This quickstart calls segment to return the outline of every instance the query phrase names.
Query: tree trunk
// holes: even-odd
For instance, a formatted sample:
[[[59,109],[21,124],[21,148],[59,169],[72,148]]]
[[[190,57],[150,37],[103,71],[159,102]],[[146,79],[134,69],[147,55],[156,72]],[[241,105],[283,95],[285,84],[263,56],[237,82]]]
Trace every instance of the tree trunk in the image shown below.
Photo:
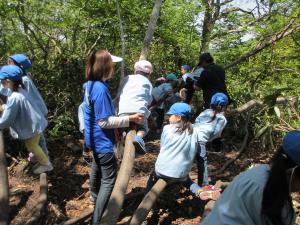
[[[133,140],[136,134],[136,130],[130,130],[126,136],[125,146],[123,158],[118,174],[117,179],[115,184],[106,209],[101,220],[100,225],[115,225],[118,219],[121,212],[125,194],[131,174],[132,169],[134,164],[135,154],[135,148],[133,144]]]
[[[220,10],[220,0],[216,0],[216,2],[213,0],[202,0],[202,2],[205,7],[204,20],[203,22],[202,35],[200,47],[200,54],[209,51],[209,46],[211,39],[211,35],[216,22],[219,18]]]
[[[202,37],[200,46],[200,54],[209,51],[209,45],[210,41],[211,33],[214,27],[214,23],[212,13],[213,15],[212,1],[210,0],[203,0],[202,2],[204,3],[205,7],[204,19],[203,24],[202,33]]]
[[[124,78],[125,74],[125,64],[124,60],[126,47],[125,49],[125,41],[124,34],[123,21],[121,15],[120,9],[119,0],[116,0],[117,12],[118,17],[119,21],[120,32],[120,36],[122,48],[122,52],[121,55],[123,59],[123,61],[121,63],[121,76],[120,80],[122,80]]]
[[[150,44],[153,38],[154,30],[155,27],[158,19],[160,9],[162,4],[162,0],[156,0],[155,4],[153,8],[152,13],[145,36],[142,49],[140,56],[140,60],[145,60],[147,59],[149,50]]]
[[[161,193],[165,188],[167,186],[167,182],[165,180],[161,179],[159,179],[152,188],[147,194],[142,201],[138,207],[135,211],[130,222],[130,225],[140,225],[146,218],[149,212],[153,206],[157,199]]]
[[[0,131],[0,225],[8,225],[9,223],[9,191],[8,178],[7,165],[5,153],[3,137],[2,131]]]

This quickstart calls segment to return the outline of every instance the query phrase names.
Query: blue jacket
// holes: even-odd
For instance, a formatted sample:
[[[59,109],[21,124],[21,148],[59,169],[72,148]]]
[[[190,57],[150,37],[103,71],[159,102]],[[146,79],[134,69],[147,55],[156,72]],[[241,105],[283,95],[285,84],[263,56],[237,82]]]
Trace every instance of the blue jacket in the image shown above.
[[[192,167],[192,164],[197,151],[196,145],[196,141],[194,133],[189,135],[187,131],[181,134],[178,132],[176,132],[178,128],[178,124],[169,124],[163,127],[163,131],[161,137],[161,146],[159,155],[155,164],[155,171],[162,175],[174,178],[185,178],[188,174]]]
[[[12,95],[7,98],[7,103],[3,105],[4,110],[0,119],[0,129],[11,128],[11,135],[15,138],[21,139],[23,140],[28,139],[38,134],[42,133],[47,126],[47,121],[45,118],[43,113],[35,106],[31,104],[27,96],[17,92],[13,92]]]
[[[48,113],[48,110],[46,105],[44,101],[37,88],[30,77],[26,75],[22,77],[22,81],[26,91],[28,92],[28,98],[31,103],[31,104],[35,104],[40,110],[43,114],[45,117]]]

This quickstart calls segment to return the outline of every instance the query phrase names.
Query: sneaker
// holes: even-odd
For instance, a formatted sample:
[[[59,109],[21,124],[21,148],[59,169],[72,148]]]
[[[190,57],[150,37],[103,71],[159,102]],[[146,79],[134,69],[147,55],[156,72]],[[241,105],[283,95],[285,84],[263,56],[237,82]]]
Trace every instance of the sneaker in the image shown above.
[[[40,174],[45,172],[52,171],[53,169],[53,167],[51,163],[50,163],[46,165],[38,164],[40,165],[36,167],[33,172],[35,174]]]
[[[135,147],[137,153],[138,152],[140,154],[145,154],[146,152],[145,142],[144,141],[142,137],[137,135],[138,136],[135,136],[133,143]]]

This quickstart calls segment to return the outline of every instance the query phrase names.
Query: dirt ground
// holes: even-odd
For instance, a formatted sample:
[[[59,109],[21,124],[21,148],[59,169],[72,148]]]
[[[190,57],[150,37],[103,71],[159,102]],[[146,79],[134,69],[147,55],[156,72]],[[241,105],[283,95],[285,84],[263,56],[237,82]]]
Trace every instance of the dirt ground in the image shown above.
[[[86,210],[93,207],[89,197],[89,165],[82,159],[79,140],[67,138],[66,139],[53,141],[48,144],[52,161],[54,166],[54,170],[48,174],[48,184],[49,188],[48,205],[48,212],[43,218],[40,224],[60,224],[69,219],[77,216]],[[177,185],[173,185],[165,190],[156,203],[143,224],[148,225],[165,224],[198,225],[203,211],[203,202],[184,188]],[[10,209],[11,225],[21,225],[31,217],[32,209],[37,203],[39,192],[39,177],[32,174],[30,166],[24,158],[17,164],[9,163]],[[131,195],[142,191],[146,185],[148,177],[152,170],[159,150],[159,137],[153,134],[147,141],[147,147],[150,152],[145,155],[136,158],[133,172],[127,190],[127,194]],[[233,163],[220,175],[212,178],[211,182],[213,183],[218,180],[229,181],[240,172],[248,168],[251,164],[268,162],[271,152],[261,151],[259,145],[252,141],[251,145],[240,158]],[[234,140],[225,140],[222,154],[208,154],[209,167],[209,171],[214,171],[222,167],[226,161],[235,156],[240,146],[231,143],[241,143]],[[137,207],[143,196],[140,196],[126,200],[119,221],[123,221],[131,215]],[[194,176],[196,172],[194,165],[191,175]],[[88,220],[79,224],[90,224]]]

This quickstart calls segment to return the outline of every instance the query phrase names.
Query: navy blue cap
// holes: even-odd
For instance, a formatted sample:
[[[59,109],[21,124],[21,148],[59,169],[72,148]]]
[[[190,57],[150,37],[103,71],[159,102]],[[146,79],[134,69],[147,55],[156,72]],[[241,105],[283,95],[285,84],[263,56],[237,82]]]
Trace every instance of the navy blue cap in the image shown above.
[[[30,60],[26,55],[22,54],[15,54],[9,57],[10,58],[17,64],[17,66],[21,67],[21,69],[26,70],[31,68],[32,66],[32,64]]]
[[[210,103],[211,105],[220,106],[226,106],[228,103],[228,99],[227,95],[226,95],[223,93],[217,93],[213,95],[211,99],[211,103]]]
[[[9,79],[13,81],[17,81],[22,79],[23,72],[18,66],[14,65],[6,65],[2,67],[1,66],[0,73],[0,80]]]
[[[191,114],[192,110],[191,106],[185,103],[175,103],[175,105],[174,103],[166,114],[171,115],[183,116],[187,116]]]
[[[282,146],[284,151],[294,163],[298,166],[300,166],[300,131],[298,130],[294,130],[288,132],[283,139]]]
[[[184,70],[189,71],[190,70],[190,66],[186,64],[182,65],[182,67]]]

